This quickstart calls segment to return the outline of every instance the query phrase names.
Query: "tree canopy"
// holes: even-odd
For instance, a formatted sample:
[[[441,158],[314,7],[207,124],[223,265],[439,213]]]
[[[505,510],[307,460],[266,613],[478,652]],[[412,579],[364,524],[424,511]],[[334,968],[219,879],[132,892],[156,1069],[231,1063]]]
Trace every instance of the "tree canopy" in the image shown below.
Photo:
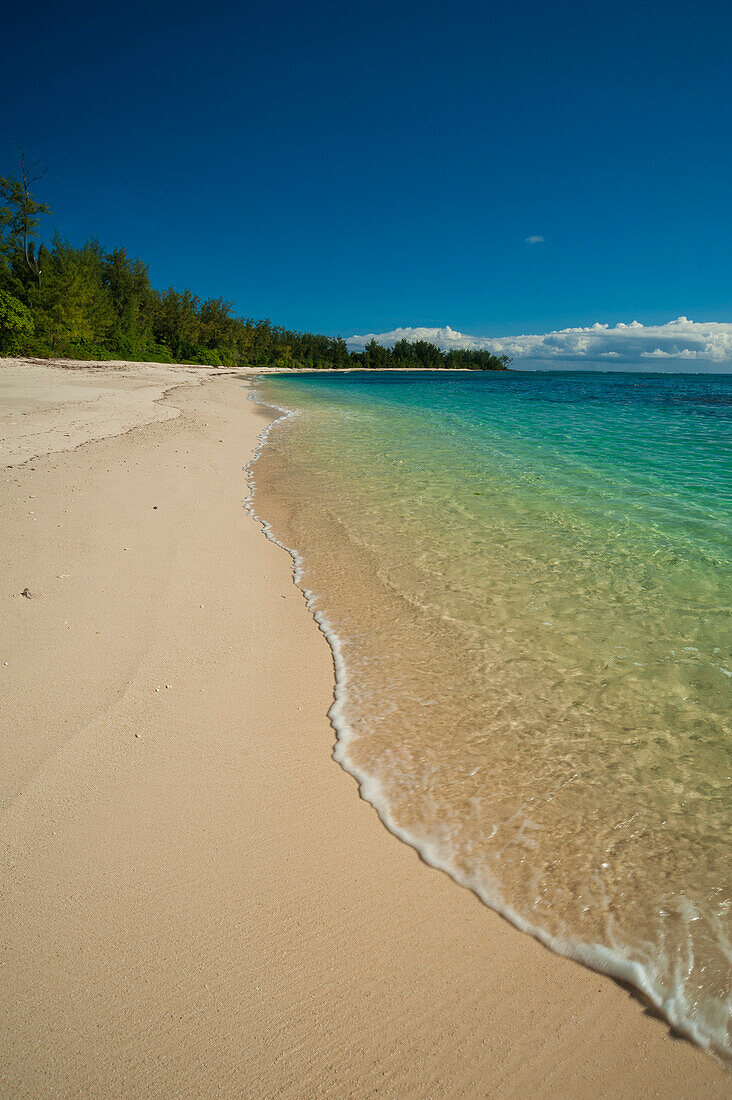
[[[93,238],[78,248],[54,233],[46,244],[41,237],[41,219],[51,214],[49,207],[35,196],[31,188],[46,174],[38,163],[28,164],[22,153],[16,173],[0,178],[0,353],[83,359],[179,362],[228,366],[373,369],[442,367],[487,370],[506,369],[510,360],[480,350],[458,349],[444,352],[429,342],[401,340],[389,349],[372,340],[362,352],[351,352],[342,338],[288,330],[267,320],[235,316],[232,303],[222,298],[202,299],[189,289],[154,289],[147,265],[121,247],[109,251]]]

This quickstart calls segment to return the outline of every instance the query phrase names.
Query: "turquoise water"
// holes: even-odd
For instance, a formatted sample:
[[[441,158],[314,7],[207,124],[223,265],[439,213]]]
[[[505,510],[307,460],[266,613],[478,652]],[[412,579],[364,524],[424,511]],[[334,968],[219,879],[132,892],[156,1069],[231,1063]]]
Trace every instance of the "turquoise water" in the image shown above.
[[[293,413],[275,424],[253,469],[254,511],[298,557],[298,577],[334,647],[339,682],[332,717],[338,733],[336,754],[391,829],[491,905],[559,951],[634,983],[682,1031],[725,1056],[732,1052],[732,931],[730,702],[732,698],[732,377],[512,372],[498,374],[321,374],[271,377],[258,383],[258,399]]]

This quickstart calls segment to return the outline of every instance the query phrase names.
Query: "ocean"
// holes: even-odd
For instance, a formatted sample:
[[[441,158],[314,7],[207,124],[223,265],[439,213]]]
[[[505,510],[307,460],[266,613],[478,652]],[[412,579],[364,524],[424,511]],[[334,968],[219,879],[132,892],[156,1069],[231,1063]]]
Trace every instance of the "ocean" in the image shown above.
[[[634,985],[681,1032],[726,1058],[732,1056],[732,749],[730,738],[732,691],[732,376],[509,371],[493,372],[303,374],[262,377],[256,384],[256,400],[279,411],[250,469],[252,511],[295,557],[297,579],[333,649],[338,684],[331,716],[337,735],[335,757],[354,777],[389,829],[521,928],[560,952]]]

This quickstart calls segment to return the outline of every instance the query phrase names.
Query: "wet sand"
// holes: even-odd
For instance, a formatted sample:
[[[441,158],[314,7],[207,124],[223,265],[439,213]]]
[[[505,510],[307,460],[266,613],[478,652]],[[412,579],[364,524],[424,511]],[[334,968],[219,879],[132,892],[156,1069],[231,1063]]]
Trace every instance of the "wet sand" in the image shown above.
[[[16,412],[3,416],[0,675],[1,924],[0,1095],[19,1097],[245,1096],[249,1097],[728,1096],[731,1078],[710,1057],[678,1038],[617,984],[554,955],[510,926],[388,833],[331,756],[333,733],[326,715],[334,691],[331,653],[292,582],[290,558],[270,542],[244,510],[244,466],[266,421],[248,398],[248,380],[151,367],[150,389],[134,414],[84,428],[90,373],[42,367],[44,392],[13,388],[0,362],[0,392]],[[137,368],[120,367],[113,376],[124,393]],[[45,411],[43,431],[25,431]]]

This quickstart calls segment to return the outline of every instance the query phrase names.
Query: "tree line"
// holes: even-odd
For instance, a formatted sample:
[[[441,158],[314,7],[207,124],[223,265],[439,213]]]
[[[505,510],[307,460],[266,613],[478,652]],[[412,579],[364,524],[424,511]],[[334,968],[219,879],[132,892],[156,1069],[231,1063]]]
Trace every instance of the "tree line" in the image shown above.
[[[47,244],[40,237],[41,220],[50,214],[49,206],[37,198],[34,189],[45,171],[21,154],[17,171],[8,177],[0,177],[0,354],[99,360],[113,359],[213,365],[317,369],[334,368],[384,369],[409,367],[423,369],[439,367],[486,370],[507,369],[510,359],[479,350],[457,349],[444,352],[430,342],[401,340],[389,349],[372,340],[361,352],[350,351],[342,338],[291,331],[270,321],[235,316],[232,304],[222,298],[201,299],[190,290],[154,289],[145,262],[129,256],[123,247],[109,251],[93,238],[77,248],[54,233]]]

